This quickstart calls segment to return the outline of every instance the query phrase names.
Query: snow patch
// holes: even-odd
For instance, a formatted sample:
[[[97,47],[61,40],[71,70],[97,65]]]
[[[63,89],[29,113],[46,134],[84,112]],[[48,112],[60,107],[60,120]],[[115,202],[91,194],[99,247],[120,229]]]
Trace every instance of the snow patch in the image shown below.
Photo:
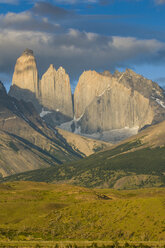
[[[120,81],[123,77],[125,74],[125,72],[123,73],[122,74],[119,78],[118,80],[120,83]]]
[[[104,95],[105,92],[111,89],[109,83],[107,87],[100,95],[99,93],[98,97],[102,97],[100,96]]]
[[[46,115],[52,112],[50,111],[45,111],[43,107],[42,110],[43,111],[39,114],[42,119],[45,115]]]
[[[63,123],[59,126],[58,127],[65,130],[69,132],[73,132],[72,124],[73,126],[74,124],[74,133],[77,134],[81,135],[81,127],[77,124],[79,123],[77,123],[80,118],[79,119],[75,119],[74,117],[74,120],[67,122]]]
[[[114,143],[114,144],[129,137],[137,134],[139,129],[139,126],[131,127],[133,128],[125,127],[120,129],[116,129],[100,132],[89,134],[83,133],[81,132],[81,128],[77,123],[74,118],[74,120],[70,121],[71,122],[66,122],[60,125],[59,128],[63,129],[67,131],[72,132],[72,127],[70,126],[74,125],[75,127],[74,133],[79,135],[93,139],[100,140],[112,143]]]
[[[72,121],[66,122],[61,124],[59,127],[60,128],[70,132],[72,132],[71,126],[74,122],[73,119]]]
[[[109,142],[114,144],[129,137],[137,134],[139,129],[139,127],[137,126],[130,128],[129,127],[125,127],[120,129],[116,129],[95,133],[91,134],[87,134],[81,133],[81,135],[92,139],[103,140],[101,141]]]
[[[159,99],[157,98],[155,99],[158,104],[162,107],[165,108],[165,103]]]
[[[76,127],[74,133],[77,134],[81,135],[81,127],[79,126],[80,127]]]
[[[165,109],[165,103],[158,98],[152,97],[151,98],[153,99],[162,107]]]
[[[80,121],[83,116],[85,113],[85,112],[78,118],[77,119],[74,115],[74,121],[76,122]]]

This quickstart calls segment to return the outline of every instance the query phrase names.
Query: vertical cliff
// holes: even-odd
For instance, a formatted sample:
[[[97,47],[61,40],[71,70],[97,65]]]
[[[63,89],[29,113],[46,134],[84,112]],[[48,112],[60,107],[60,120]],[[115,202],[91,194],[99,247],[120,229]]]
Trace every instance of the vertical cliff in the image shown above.
[[[124,72],[116,71],[113,75],[108,71],[101,73],[94,71],[85,71],[80,77],[74,95],[74,111],[69,76],[61,66],[57,71],[52,64],[39,81],[35,57],[32,50],[26,49],[23,53],[17,60],[15,67],[11,88],[9,94],[17,99],[21,99],[32,102],[40,115],[49,125],[54,126],[65,123],[68,129],[73,131],[78,130],[84,133],[91,133],[100,132],[116,129],[121,129],[126,127],[131,128],[143,128],[144,126],[159,122],[165,119],[165,95],[163,90],[155,83],[128,69]]]
[[[42,109],[48,112],[43,112],[44,118],[49,124],[53,124],[63,122],[73,118],[73,109],[72,96],[70,84],[70,80],[68,75],[62,67],[61,67],[56,71],[52,64],[43,76],[39,82],[38,72],[35,58],[32,50],[26,49],[21,56],[17,59],[15,67],[12,81],[12,85],[10,89],[9,95],[14,97],[18,99],[22,99],[28,102],[32,102],[39,114]],[[49,113],[48,119],[45,113]]]
[[[76,119],[80,118],[83,114],[87,106],[91,103],[95,96],[98,96],[103,93],[110,83],[110,78],[112,77],[108,77],[98,73],[95,71],[86,71],[80,76],[79,81],[76,87],[74,95],[74,111],[75,117]]]
[[[93,101],[86,107],[84,114],[80,120],[81,126],[81,131],[84,133],[94,133],[98,132],[111,130],[115,129],[130,128],[136,127],[138,129],[142,128],[143,126],[151,124],[153,119],[153,112],[148,99],[143,96],[136,91],[133,92],[129,89],[120,85],[113,83],[113,86],[109,87],[102,95],[94,97]]]
[[[76,88],[74,96],[75,108],[75,116],[78,120],[81,127],[81,131],[84,133],[91,133],[105,131],[113,129],[118,129],[128,127],[128,128],[137,127],[141,128],[144,126],[152,123],[154,116],[154,112],[152,107],[150,103],[150,99],[137,90],[136,88],[131,86],[127,83],[127,85],[119,82],[122,75],[118,78],[106,73],[102,74],[98,73],[94,71],[89,71],[83,73],[80,77],[78,84]]]
[[[68,117],[73,118],[73,107],[71,89],[70,84],[70,80],[68,75],[62,67],[61,67],[56,71],[53,65],[51,65],[48,69],[42,77],[42,78],[39,85],[39,96],[40,102],[42,105],[50,110],[53,110],[59,112]]]
[[[12,89],[10,92],[11,95],[15,96],[16,92],[14,92],[14,88],[26,91],[36,96],[38,95],[38,87],[39,81],[38,76],[38,72],[35,58],[33,54],[33,51],[29,49],[26,49],[21,56],[17,59],[14,71],[12,82]],[[26,96],[22,94],[17,94],[17,98],[28,100],[28,95]]]

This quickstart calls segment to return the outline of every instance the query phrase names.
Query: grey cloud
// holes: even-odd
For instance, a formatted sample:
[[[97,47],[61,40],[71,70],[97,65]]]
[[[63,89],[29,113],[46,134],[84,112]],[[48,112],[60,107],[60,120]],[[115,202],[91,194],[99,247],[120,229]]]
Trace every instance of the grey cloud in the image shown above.
[[[160,4],[165,4],[165,0],[155,0],[156,4],[162,5]]]
[[[128,24],[124,24],[123,19],[133,20],[131,19],[135,17],[131,15],[95,15],[79,15],[75,12],[58,7],[49,3],[37,2],[33,8],[28,11],[16,14],[17,13],[9,13],[5,16],[1,15],[0,20],[0,27],[19,30],[32,30],[48,32],[54,32],[58,33],[61,32],[65,32],[69,28],[73,28],[78,29],[82,31],[85,30],[88,32],[98,32],[103,34],[110,35],[129,36],[127,35],[138,36],[148,38],[156,37],[160,38],[165,37],[165,33],[162,34],[162,32],[140,28]],[[120,22],[117,21],[120,20]]]
[[[115,2],[115,0],[99,0],[99,4],[104,6],[105,4],[105,6],[111,4]]]
[[[23,51],[27,47],[33,49],[36,56],[40,75],[43,74],[52,62],[56,68],[62,65],[70,75],[72,80],[77,79],[83,70],[94,69],[98,71],[108,69],[113,70],[117,67],[131,67],[138,64],[149,63],[155,64],[156,63],[165,62],[165,44],[155,39],[139,39],[131,37],[123,38],[125,37],[111,35],[112,32],[106,32],[106,36],[102,34],[97,34],[97,28],[95,29],[96,33],[92,32],[79,31],[75,29],[75,21],[76,19],[77,29],[85,30],[85,26],[81,25],[86,17],[90,19],[90,16],[79,16],[74,13],[61,8],[59,8],[50,4],[38,2],[31,10],[17,14],[15,13],[9,13],[5,15],[0,15],[0,72],[11,77],[16,59]],[[115,18],[111,16],[105,16],[105,18]],[[99,18],[97,15],[93,18]],[[89,21],[87,26],[90,26]],[[88,22],[86,21],[84,25]]]
[[[100,0],[54,0],[54,2],[58,3],[56,2],[60,3],[73,4],[82,3],[80,4],[85,3],[83,4],[90,3],[88,4],[95,3],[96,3]]]
[[[78,29],[82,31],[93,32],[97,32],[108,35],[131,36],[135,36],[140,38],[144,38],[148,39],[155,38],[162,40],[165,40],[165,32],[157,29],[153,27],[145,27],[132,24],[132,19],[137,18],[137,16],[131,14],[129,15],[111,15],[103,14],[101,15],[95,14],[90,15],[86,14],[80,15],[73,11],[62,8],[57,7],[51,3],[46,3],[38,2],[31,11],[32,14],[38,15],[38,18],[46,17],[49,20],[57,22],[65,29],[72,28]],[[104,4],[112,3],[113,0],[102,0]],[[133,1],[131,0],[114,0],[116,1]],[[136,1],[144,1],[142,0],[133,0]],[[150,0],[153,1],[155,0]],[[97,26],[96,24],[97,21]]]
[[[164,90],[165,88],[165,77],[158,77],[160,78],[156,78],[154,81],[158,83]]]
[[[0,3],[7,4],[18,4],[19,1],[17,0],[0,0]]]
[[[60,19],[72,17],[70,16],[75,14],[74,13],[73,11],[68,11],[63,8],[61,8],[57,6],[50,4],[52,3],[44,2],[37,2],[34,7],[33,7],[31,11],[32,11],[32,13],[42,16],[45,16],[50,17],[54,19]]]
[[[165,77],[159,77],[161,78],[156,78],[155,81],[165,86]]]
[[[18,14],[10,12],[5,15],[0,15],[0,27],[1,29],[20,30],[33,30],[49,32],[60,32],[62,28],[58,23],[51,22],[46,18],[38,18],[33,15],[29,12],[23,12]]]

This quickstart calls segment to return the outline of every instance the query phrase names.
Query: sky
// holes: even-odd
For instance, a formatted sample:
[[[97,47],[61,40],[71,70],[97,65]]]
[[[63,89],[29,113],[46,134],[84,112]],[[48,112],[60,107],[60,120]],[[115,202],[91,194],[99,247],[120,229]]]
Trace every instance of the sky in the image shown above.
[[[106,70],[113,72],[117,69],[123,72],[126,68],[130,68],[142,75],[157,82],[161,86],[165,88],[165,0],[44,0],[24,0],[0,0],[0,79],[5,85],[8,90],[10,86],[16,60],[26,48],[32,49],[35,55],[39,72],[40,78],[48,68],[50,64],[54,64],[55,68],[63,66],[70,77],[73,91],[78,81],[79,77],[84,70],[95,70],[99,72]]]

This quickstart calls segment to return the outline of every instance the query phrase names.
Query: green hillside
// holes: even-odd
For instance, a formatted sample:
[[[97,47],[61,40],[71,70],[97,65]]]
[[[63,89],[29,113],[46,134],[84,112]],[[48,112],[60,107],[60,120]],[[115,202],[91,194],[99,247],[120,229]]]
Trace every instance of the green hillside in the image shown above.
[[[66,240],[73,241],[93,240],[116,241],[124,241],[128,240],[133,241],[165,241],[165,188],[144,189],[127,191],[118,191],[111,189],[89,189],[75,186],[28,182],[13,182],[11,183],[0,184],[0,193],[1,197],[0,204],[0,241],[38,241],[47,240],[62,241]]]
[[[145,129],[145,130],[123,142],[106,150],[94,154],[86,158],[60,165],[56,165],[50,168],[46,168],[19,174],[2,179],[2,181],[16,181],[23,180],[27,181],[50,182],[52,183],[61,182],[87,187],[89,187],[123,189],[133,189],[149,187],[165,187],[165,121],[158,124]]]
[[[141,146],[140,141],[137,141],[133,143],[125,143],[111,150],[109,150],[95,154],[87,158],[78,161],[71,164],[67,164],[58,166],[51,168],[42,169],[19,174],[9,177],[5,178],[4,181],[15,181],[22,180],[46,182],[51,182],[64,181],[62,182],[88,187],[95,187],[108,188],[110,187],[118,189],[129,189],[145,187],[161,186],[165,186],[165,147],[149,148],[145,148],[133,151],[128,152],[130,149]]]

